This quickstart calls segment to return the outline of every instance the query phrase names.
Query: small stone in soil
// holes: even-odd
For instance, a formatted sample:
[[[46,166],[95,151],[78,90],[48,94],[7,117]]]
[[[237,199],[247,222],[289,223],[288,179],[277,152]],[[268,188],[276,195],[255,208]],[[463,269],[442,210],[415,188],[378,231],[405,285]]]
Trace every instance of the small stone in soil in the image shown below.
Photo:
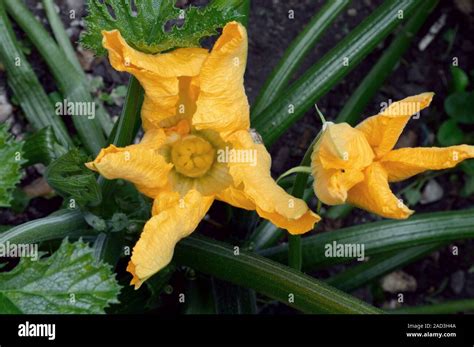
[[[465,275],[464,271],[460,270],[458,270],[451,275],[450,282],[450,287],[453,291],[456,294],[460,294],[462,291],[464,287],[465,281]]]

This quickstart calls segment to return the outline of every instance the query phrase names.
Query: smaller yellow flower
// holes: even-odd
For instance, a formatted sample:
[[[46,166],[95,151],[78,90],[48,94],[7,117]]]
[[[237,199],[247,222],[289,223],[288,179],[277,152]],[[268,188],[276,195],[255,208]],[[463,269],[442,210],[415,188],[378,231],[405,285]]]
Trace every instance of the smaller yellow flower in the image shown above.
[[[401,181],[428,170],[439,170],[454,167],[465,159],[474,158],[474,146],[461,145],[444,148],[407,148],[393,149],[410,117],[428,106],[432,99],[434,93],[423,93],[393,103],[379,114],[368,118],[354,128],[346,123],[336,124],[327,121],[312,154],[312,170],[314,178],[314,189],[317,196],[322,202],[329,205],[350,204],[387,218],[406,219],[414,212],[392,193],[388,183]]]
[[[243,83],[247,54],[247,36],[245,27],[235,21],[226,25],[211,52],[202,48],[181,48],[162,54],[150,55],[135,50],[128,45],[118,31],[103,32],[103,45],[108,50],[110,62],[115,69],[131,73],[139,80],[145,91],[145,97],[141,112],[142,122],[145,134],[140,143],[121,148],[110,146],[102,150],[94,161],[86,164],[89,169],[97,171],[108,179],[124,179],[134,183],[138,190],[154,200],[151,219],[147,222],[139,240],[135,246],[127,270],[133,275],[132,284],[137,288],[147,279],[171,261],[176,243],[193,232],[215,200],[224,201],[236,207],[255,211],[261,216],[293,234],[302,234],[312,229],[321,218],[311,211],[303,200],[294,198],[277,185],[270,175],[271,159],[264,145],[256,139],[250,128],[248,103]]]

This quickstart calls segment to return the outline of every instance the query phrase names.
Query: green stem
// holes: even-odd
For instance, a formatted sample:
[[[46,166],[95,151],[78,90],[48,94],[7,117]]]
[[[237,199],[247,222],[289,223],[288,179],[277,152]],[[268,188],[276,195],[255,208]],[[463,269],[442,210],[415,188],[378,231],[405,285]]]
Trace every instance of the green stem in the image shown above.
[[[127,92],[123,109],[120,117],[119,117],[117,130],[112,140],[112,144],[121,147],[128,145],[132,142],[136,134],[136,130],[139,126],[140,120],[140,112],[144,95],[144,91],[139,82],[135,77],[131,76],[129,82]]]
[[[131,76],[128,85],[127,93],[121,115],[116,123],[108,141],[109,143],[119,147],[123,147],[132,143],[140,124],[140,111],[144,95],[144,91],[139,82],[135,77]],[[103,203],[108,203],[115,186],[116,180],[108,180],[101,176],[99,178],[99,183],[102,188]]]
[[[289,249],[288,247],[289,252],[288,257],[288,266],[298,271],[301,271],[302,265],[302,255],[301,236],[299,235],[295,235],[289,234],[288,237],[288,243]]]
[[[255,290],[296,309],[309,313],[381,313],[378,309],[327,285],[320,281],[295,270],[251,253],[241,251],[236,256],[232,246],[202,237],[191,236],[179,242],[175,250],[175,259],[178,263],[190,266],[199,271],[235,284]]]
[[[288,250],[289,251],[288,258],[288,262],[289,266],[299,271],[301,271],[303,261],[302,254],[302,250],[301,235],[289,235],[288,240],[289,245]],[[295,182],[292,191],[292,195],[296,198],[302,198],[306,187],[309,174],[308,172],[299,172],[296,176]],[[320,136],[316,136],[315,138],[308,148],[299,166],[309,167],[311,163],[311,157],[313,150],[314,146],[318,140]]]

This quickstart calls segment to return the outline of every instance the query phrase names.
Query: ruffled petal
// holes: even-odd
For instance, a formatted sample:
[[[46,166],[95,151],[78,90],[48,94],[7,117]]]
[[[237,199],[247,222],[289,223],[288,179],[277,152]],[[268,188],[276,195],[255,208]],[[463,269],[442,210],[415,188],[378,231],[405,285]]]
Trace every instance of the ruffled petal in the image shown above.
[[[249,107],[245,91],[243,78],[246,65],[248,43],[246,29],[240,23],[230,22],[224,27],[223,31],[203,65],[199,76],[200,84],[200,93],[197,102],[197,109],[192,119],[193,125],[198,129],[212,129],[221,133],[249,128]]]
[[[391,151],[382,158],[381,162],[388,175],[388,180],[391,182],[401,181],[428,170],[440,170],[454,167],[458,164],[467,159],[474,158],[474,146],[461,145],[442,148],[433,147],[429,148],[403,148]]]
[[[349,191],[347,201],[355,206],[387,218],[398,219],[406,219],[414,212],[402,203],[392,192],[389,186],[387,178],[387,174],[379,162],[375,162],[364,171],[365,179],[360,183],[356,185]]]
[[[145,90],[145,97],[142,109],[142,119],[145,130],[155,127],[170,126],[170,119],[186,117],[193,112],[192,107],[193,98],[197,98],[197,89],[191,82],[193,77],[199,74],[202,64],[209,54],[206,49],[198,48],[187,48],[177,49],[167,53],[153,55],[138,51],[129,46],[123,38],[118,30],[103,31],[103,46],[109,51],[109,59],[113,67],[119,71],[126,71],[132,74],[138,79]],[[180,93],[187,96],[180,98]]]
[[[360,182],[364,179],[363,170],[372,163],[374,156],[373,152],[363,133],[353,128],[346,123],[334,124],[330,123],[326,123],[325,128],[314,148],[311,159],[312,173],[315,179],[313,187],[318,198],[325,204],[331,205],[344,204],[347,198],[347,192],[356,184]]]
[[[434,93],[427,92],[418,95],[412,96],[391,104],[382,112],[374,116],[368,118],[355,127],[364,133],[369,143],[372,147],[377,159],[390,151],[395,145],[399,137],[411,116],[419,112],[425,108],[431,103]]]
[[[362,169],[366,167],[372,162],[374,155],[372,150],[363,133],[346,123],[333,124],[329,122],[325,124],[325,128],[314,148],[312,155],[312,162],[319,162],[324,169]]]
[[[344,171],[332,169],[326,170],[319,167],[318,163],[313,166],[313,174],[314,180],[313,187],[316,195],[320,201],[327,205],[336,205],[343,204],[347,201],[348,192],[352,187],[361,182],[364,178],[362,171],[358,170],[345,169]]]
[[[133,250],[132,256],[127,269],[133,276],[131,283],[137,290],[144,281],[163,268],[171,261],[176,243],[193,232],[212,204],[214,198],[210,197],[202,197],[197,191],[191,191],[182,199],[179,198],[179,194],[174,192],[164,193],[160,194],[159,198],[155,201],[153,211],[154,215],[146,224],[139,240]]]
[[[132,145],[122,148],[111,145],[101,151],[93,162],[86,163],[86,166],[90,169],[98,172],[107,179],[122,179],[130,181],[136,186],[139,191],[148,196],[154,198],[167,183],[167,175],[173,166],[167,162],[157,151],[164,142],[166,138],[164,131],[148,131],[140,144]]]
[[[255,209],[261,217],[269,220],[277,226],[286,229],[292,234],[300,234],[312,230],[315,224],[320,220],[319,216],[311,211],[305,202],[290,195],[275,182],[271,176],[270,170],[271,164],[271,158],[263,144],[254,144],[251,136],[248,131],[239,131],[232,136],[231,141],[235,149],[242,150],[252,151],[255,161],[246,163],[231,163],[230,168],[230,173],[234,179],[235,184],[232,189],[228,189],[218,195],[217,198],[237,207],[248,209]]]

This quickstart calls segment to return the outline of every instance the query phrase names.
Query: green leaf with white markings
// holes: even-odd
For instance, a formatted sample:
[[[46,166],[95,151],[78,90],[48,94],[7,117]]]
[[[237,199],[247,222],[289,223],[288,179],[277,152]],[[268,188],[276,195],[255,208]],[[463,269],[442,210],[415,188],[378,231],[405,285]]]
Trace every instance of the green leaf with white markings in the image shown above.
[[[93,249],[81,241],[73,243],[64,240],[57,251],[47,258],[34,261],[30,258],[22,258],[19,264],[12,271],[0,274],[0,314],[83,314],[88,313],[97,314],[104,313],[104,309],[110,304],[118,303],[117,297],[120,289],[109,264],[95,261]]]
[[[175,0],[162,0],[136,1],[136,10],[129,0],[88,0],[88,6],[89,14],[86,18],[86,25],[87,29],[81,40],[82,45],[94,51],[99,55],[105,54],[105,49],[101,46],[102,38],[101,30],[119,30],[129,45],[145,53],[156,53],[179,47],[199,47],[202,38],[218,34],[217,30],[230,21],[242,19],[244,17],[237,9],[241,4],[243,0],[213,0],[205,7],[190,7],[186,9],[175,8]]]
[[[8,132],[5,123],[0,126],[0,160],[2,164],[0,167],[0,207],[9,207],[11,202],[14,188],[21,178],[21,165],[26,160],[23,160],[22,151],[23,142],[18,142],[13,140]]]

